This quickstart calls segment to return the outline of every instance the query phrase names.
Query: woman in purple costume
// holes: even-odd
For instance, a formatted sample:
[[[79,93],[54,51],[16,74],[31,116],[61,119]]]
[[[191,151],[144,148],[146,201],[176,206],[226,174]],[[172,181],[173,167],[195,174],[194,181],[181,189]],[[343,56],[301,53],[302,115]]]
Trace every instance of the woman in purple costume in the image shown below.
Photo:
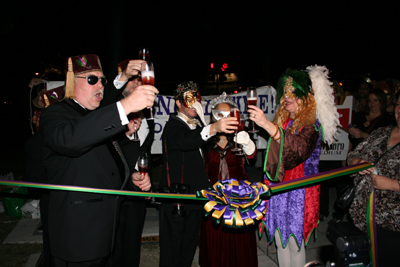
[[[294,179],[318,173],[321,138],[329,144],[333,142],[336,131],[336,127],[339,123],[337,110],[334,104],[333,90],[328,79],[328,71],[325,67],[317,66],[309,66],[306,71],[288,69],[278,82],[277,97],[280,105],[273,123],[265,117],[263,111],[255,106],[249,106],[250,119],[263,128],[270,134],[264,168],[266,184],[270,184]],[[276,195],[267,201],[267,212],[264,220],[268,238],[271,242],[274,237],[278,250],[278,256],[279,266],[305,266],[305,247],[313,231],[318,226],[319,206],[319,185],[298,189]]]

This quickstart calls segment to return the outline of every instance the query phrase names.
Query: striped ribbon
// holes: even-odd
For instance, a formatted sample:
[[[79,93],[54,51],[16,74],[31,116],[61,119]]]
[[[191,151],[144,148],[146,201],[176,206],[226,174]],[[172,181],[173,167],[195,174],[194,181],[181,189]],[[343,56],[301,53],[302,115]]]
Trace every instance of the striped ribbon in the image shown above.
[[[17,181],[0,180],[0,184],[10,186],[21,186],[35,188],[39,188],[51,190],[61,190],[82,192],[106,194],[122,195],[144,197],[170,198],[181,199],[204,200],[206,199],[199,194],[182,194],[160,193],[145,192],[121,190],[105,189],[75,186],[47,184]],[[372,167],[372,165],[368,163],[361,163],[354,165],[345,167],[304,177],[281,183],[273,184],[269,186],[273,194],[277,194],[285,191],[303,187],[337,177],[358,172]]]
[[[292,180],[274,184],[272,182],[269,186],[273,194],[281,193],[283,191],[291,190],[307,186],[312,184],[319,183],[326,180],[341,176],[355,173],[372,167],[371,163],[364,162],[366,163],[361,163],[337,169],[315,174]]]
[[[372,264],[371,266],[373,267],[377,267],[378,265],[377,244],[377,238],[375,210],[375,203],[376,195],[375,188],[373,188],[372,192],[371,192],[367,207],[367,232],[371,242],[371,248],[369,252],[370,256],[370,260]]]
[[[80,192],[93,193],[105,194],[118,195],[135,196],[142,197],[153,197],[168,198],[191,199],[196,199],[196,195],[192,194],[180,194],[158,193],[147,192],[133,191],[121,190],[105,189],[85,187],[75,186],[60,185],[48,184],[37,183],[18,181],[12,181],[0,180],[0,184],[11,186],[21,186],[25,187],[38,188],[52,190],[59,190]]]

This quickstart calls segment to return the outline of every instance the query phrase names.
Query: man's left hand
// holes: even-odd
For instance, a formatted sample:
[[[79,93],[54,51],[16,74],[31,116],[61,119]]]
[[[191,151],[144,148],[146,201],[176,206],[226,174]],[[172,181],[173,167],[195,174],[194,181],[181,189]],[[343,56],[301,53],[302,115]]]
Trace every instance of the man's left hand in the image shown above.
[[[139,172],[134,172],[132,175],[132,182],[143,191],[149,191],[151,188],[151,182],[149,174],[147,173],[144,175],[143,175]]]
[[[131,120],[130,120],[128,124],[127,125],[128,131],[127,131],[124,133],[128,136],[130,136],[140,128],[142,121],[142,119],[140,118],[135,118]]]

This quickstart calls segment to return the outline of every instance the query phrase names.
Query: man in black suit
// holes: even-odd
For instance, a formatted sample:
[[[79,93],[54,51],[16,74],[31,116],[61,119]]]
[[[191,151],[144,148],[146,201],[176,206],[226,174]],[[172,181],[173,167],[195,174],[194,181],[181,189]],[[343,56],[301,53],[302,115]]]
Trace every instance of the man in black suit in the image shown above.
[[[46,147],[44,161],[49,182],[53,184],[79,186],[110,189],[121,189],[123,184],[132,183],[144,191],[150,190],[151,185],[149,175],[142,176],[137,172],[122,182],[119,165],[123,163],[127,174],[130,169],[117,142],[112,142],[111,137],[126,130],[125,125],[129,123],[126,115],[152,106],[158,89],[151,86],[140,86],[126,98],[104,108],[97,110],[103,97],[104,86],[106,82],[98,57],[91,54],[75,56],[68,58],[68,70],[67,74],[65,100],[51,105],[42,112],[41,119],[40,132]],[[118,197],[114,195],[55,190],[50,192],[49,215],[49,233],[52,261],[52,266],[107,266],[112,246],[115,220],[117,212]],[[114,160],[112,153],[118,153],[119,161]]]
[[[197,84],[190,81],[181,83],[174,91],[175,102],[178,109],[178,114],[172,114],[165,126],[162,137],[163,149],[163,172],[160,184],[160,192],[185,193],[195,194],[197,190],[206,189],[210,186],[205,169],[205,164],[201,148],[214,135],[218,132],[233,133],[238,124],[235,118],[226,117],[210,125],[205,125],[200,93]],[[201,219],[204,213],[203,208],[204,202],[200,201],[178,200],[174,199],[170,200],[163,199],[159,209],[160,227],[160,266],[191,266],[198,242]]]
[[[128,266],[130,267],[139,266],[140,262],[141,240],[146,211],[146,199],[135,197],[124,197],[121,206],[117,233],[116,246],[113,256],[113,266]],[[119,142],[129,166],[131,173],[137,172],[136,163],[140,152],[147,152],[149,160],[149,173],[151,178],[151,148],[154,138],[154,120],[147,120],[145,114],[149,114],[148,110],[143,110],[135,114],[128,114],[129,121],[127,131],[121,133],[114,137]],[[139,72],[142,60],[125,60],[118,64],[118,74],[113,82],[108,83],[105,89],[104,98],[100,106],[106,106],[124,98],[130,95],[138,86],[142,85]],[[135,141],[133,134],[140,129],[140,141]],[[138,190],[137,187],[129,186],[126,190]]]

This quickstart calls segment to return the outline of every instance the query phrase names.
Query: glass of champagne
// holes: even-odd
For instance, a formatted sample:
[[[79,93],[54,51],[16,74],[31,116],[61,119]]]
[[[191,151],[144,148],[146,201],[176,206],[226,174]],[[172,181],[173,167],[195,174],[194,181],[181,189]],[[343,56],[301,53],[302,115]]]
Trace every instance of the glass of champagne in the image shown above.
[[[146,152],[140,152],[139,155],[137,162],[139,173],[144,176],[148,171],[148,156]]]
[[[238,108],[232,108],[230,112],[230,117],[232,117],[236,118],[237,122],[240,123],[240,112]],[[241,152],[241,149],[237,147],[237,143],[235,141],[235,147],[230,150],[233,152]],[[235,136],[237,139],[237,134],[238,130],[235,130]],[[238,127],[239,129],[239,124]]]
[[[258,98],[257,93],[257,89],[254,87],[251,87],[247,88],[247,104],[250,105],[257,105],[257,100]],[[254,125],[254,121],[252,121],[252,130],[248,131],[251,133],[256,133],[259,131],[257,130],[256,130]]]
[[[141,65],[141,76],[142,84],[145,85],[150,85],[154,86],[155,82],[154,67],[152,62],[143,62]],[[151,106],[150,111],[150,118],[149,116],[148,120],[154,120],[153,113],[153,109]]]
[[[139,50],[139,59],[146,61],[150,61],[150,57],[149,48],[145,47],[140,47]]]

